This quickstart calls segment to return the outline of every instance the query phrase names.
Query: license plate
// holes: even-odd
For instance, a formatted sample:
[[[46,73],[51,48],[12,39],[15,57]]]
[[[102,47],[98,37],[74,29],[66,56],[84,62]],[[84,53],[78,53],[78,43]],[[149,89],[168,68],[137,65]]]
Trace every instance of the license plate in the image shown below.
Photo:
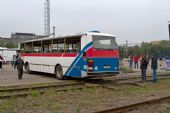
[[[110,69],[110,66],[104,66],[104,69]]]

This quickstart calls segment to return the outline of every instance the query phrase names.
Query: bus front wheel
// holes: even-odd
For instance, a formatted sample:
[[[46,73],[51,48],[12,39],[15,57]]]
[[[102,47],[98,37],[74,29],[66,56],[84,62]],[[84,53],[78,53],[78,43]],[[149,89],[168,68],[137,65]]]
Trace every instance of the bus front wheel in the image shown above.
[[[60,80],[64,79],[62,67],[59,65],[58,65],[55,70],[55,75],[58,80]]]
[[[30,73],[28,74],[32,73],[30,71],[29,63],[28,62],[25,66],[26,73]]]

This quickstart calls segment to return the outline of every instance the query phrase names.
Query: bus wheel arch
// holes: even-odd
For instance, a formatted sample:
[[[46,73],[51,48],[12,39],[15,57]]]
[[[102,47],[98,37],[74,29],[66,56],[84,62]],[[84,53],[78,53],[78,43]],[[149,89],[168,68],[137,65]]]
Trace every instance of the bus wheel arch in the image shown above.
[[[59,80],[63,80],[64,78],[62,66],[59,64],[58,63],[55,67],[55,72],[54,70],[55,77]]]

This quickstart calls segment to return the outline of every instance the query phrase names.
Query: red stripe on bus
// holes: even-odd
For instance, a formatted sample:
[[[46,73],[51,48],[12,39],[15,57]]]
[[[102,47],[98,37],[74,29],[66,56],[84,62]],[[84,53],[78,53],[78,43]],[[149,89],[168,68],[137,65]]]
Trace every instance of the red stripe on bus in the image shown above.
[[[30,57],[32,56],[33,57],[76,57],[77,55],[77,53],[67,53],[63,54],[59,53],[23,53],[22,56],[27,57],[25,56]]]
[[[93,48],[91,48],[87,50],[86,53],[87,57],[119,57],[118,49],[114,50],[97,50]]]

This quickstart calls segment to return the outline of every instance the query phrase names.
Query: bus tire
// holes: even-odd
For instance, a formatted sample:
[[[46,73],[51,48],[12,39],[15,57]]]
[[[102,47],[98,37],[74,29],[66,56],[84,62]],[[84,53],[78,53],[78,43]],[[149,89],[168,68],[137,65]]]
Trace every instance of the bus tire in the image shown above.
[[[29,63],[26,63],[25,66],[26,73],[30,74],[31,73],[29,65]]]
[[[55,77],[59,80],[63,80],[64,78],[63,74],[63,70],[61,66],[62,65],[57,65],[57,67],[55,69]]]

